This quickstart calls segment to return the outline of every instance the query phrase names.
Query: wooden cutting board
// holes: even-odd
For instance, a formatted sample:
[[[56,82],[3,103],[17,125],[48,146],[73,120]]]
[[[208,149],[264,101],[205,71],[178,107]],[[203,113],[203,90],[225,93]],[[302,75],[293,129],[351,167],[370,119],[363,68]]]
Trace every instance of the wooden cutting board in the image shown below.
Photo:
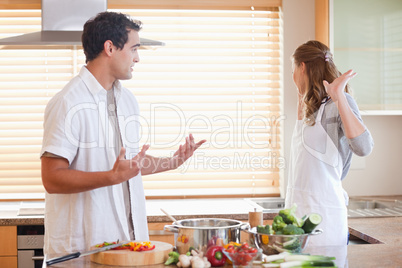
[[[156,241],[151,241],[152,245],[155,245],[155,249],[149,251],[145,251],[139,252],[128,250],[110,250],[93,254],[90,256],[91,261],[97,263],[106,265],[125,266],[137,266],[159,264],[164,263],[168,257],[168,253],[172,251],[173,246],[168,243]]]

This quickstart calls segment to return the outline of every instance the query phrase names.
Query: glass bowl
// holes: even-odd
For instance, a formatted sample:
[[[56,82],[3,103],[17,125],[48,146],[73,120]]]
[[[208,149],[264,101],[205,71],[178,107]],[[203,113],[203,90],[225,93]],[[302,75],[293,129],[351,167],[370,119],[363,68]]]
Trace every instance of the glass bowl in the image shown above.
[[[253,261],[256,260],[261,260],[262,256],[262,250],[257,248],[254,248],[258,251],[254,252],[247,252],[243,251],[227,252],[226,250],[222,250],[222,251],[225,255],[231,261],[234,268],[247,267],[252,267],[253,265]]]
[[[311,233],[299,235],[270,235],[258,233],[256,231],[256,226],[251,229],[242,230],[249,234],[249,238],[250,244],[262,250],[265,255],[270,255],[277,254],[282,252],[299,253],[305,248],[308,242],[309,237],[315,235],[321,234],[323,231],[320,229],[316,229]]]

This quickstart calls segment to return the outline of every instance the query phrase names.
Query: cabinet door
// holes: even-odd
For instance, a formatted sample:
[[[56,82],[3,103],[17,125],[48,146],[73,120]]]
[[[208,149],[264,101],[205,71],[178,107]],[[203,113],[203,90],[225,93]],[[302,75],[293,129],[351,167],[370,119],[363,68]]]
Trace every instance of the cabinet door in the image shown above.
[[[0,257],[0,267],[15,268],[17,268],[17,257]]]
[[[17,230],[16,226],[0,226],[0,236],[2,240],[2,243],[0,243],[0,267],[15,268],[17,268]]]
[[[390,0],[386,1],[378,0],[367,1],[363,0],[335,0],[333,4],[333,15],[334,59],[339,71],[344,72],[351,68],[359,74],[349,82],[354,97],[360,110],[380,115],[393,114],[400,115],[402,108],[402,38],[402,0]]]
[[[17,256],[17,227],[15,226],[0,226],[0,236],[2,239],[2,243],[0,243],[0,256]]]

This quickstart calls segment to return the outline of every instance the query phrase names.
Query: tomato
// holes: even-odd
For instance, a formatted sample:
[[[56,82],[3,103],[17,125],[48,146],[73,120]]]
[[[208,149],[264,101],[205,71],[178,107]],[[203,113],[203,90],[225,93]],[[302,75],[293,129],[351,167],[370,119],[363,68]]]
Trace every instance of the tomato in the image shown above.
[[[238,246],[226,245],[227,247],[225,251],[229,253],[232,256],[234,265],[238,265],[247,266],[253,259],[256,255],[258,253],[258,249],[249,246],[248,243],[244,242],[244,243]]]

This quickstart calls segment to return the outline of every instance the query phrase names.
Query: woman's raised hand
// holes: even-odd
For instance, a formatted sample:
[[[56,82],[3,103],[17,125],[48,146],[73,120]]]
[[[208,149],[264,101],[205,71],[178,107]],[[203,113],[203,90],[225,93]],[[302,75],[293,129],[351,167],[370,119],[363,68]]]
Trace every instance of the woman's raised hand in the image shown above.
[[[357,75],[358,74],[351,69],[343,74],[337,78],[331,83],[329,83],[325,80],[324,79],[323,84],[327,92],[334,102],[338,101],[340,94],[342,94],[343,95],[345,88],[350,79],[351,79]]]

